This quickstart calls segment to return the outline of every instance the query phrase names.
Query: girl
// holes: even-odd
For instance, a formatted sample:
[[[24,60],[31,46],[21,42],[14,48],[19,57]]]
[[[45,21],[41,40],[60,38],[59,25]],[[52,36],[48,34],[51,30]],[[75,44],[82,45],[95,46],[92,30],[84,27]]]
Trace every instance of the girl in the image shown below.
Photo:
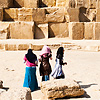
[[[56,58],[56,62],[55,67],[51,74],[51,76],[54,76],[52,77],[56,79],[65,78],[62,68],[62,65],[67,65],[66,61],[65,63],[63,63],[63,59],[64,49],[65,48],[61,47],[59,48],[58,49]]]
[[[36,75],[36,66],[38,62],[37,61],[37,56],[33,53],[31,49],[28,49],[28,53],[26,54],[24,58],[24,62],[26,62],[26,69],[24,81],[23,87],[27,87],[30,88],[32,92],[37,89],[38,89],[38,85]]]
[[[48,46],[45,45],[42,49],[39,60],[41,62],[40,65],[40,76],[42,76],[42,81],[46,81],[49,80],[49,76],[51,72],[51,66],[49,62],[49,57],[52,61],[52,57],[51,50]]]

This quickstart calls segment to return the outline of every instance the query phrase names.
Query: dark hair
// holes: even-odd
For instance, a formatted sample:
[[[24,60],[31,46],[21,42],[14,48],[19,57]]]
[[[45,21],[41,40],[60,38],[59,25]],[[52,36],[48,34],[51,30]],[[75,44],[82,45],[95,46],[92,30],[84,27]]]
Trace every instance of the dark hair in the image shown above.
[[[28,49],[28,53],[26,55],[27,60],[31,63],[35,62],[37,60],[37,56],[32,52],[32,49]]]
[[[57,56],[55,57],[60,58],[64,57],[63,56],[63,52],[64,48],[63,47],[59,47],[57,51]]]

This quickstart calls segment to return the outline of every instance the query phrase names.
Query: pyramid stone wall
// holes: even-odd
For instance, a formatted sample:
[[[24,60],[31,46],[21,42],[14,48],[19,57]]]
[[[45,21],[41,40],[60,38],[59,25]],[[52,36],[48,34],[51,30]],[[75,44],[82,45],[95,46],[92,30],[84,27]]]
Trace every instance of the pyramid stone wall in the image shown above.
[[[87,39],[99,40],[100,38],[100,27],[99,29],[100,23],[100,0],[0,0],[0,39],[36,39],[49,38],[56,37],[61,38],[66,37],[74,40]],[[7,25],[8,23],[9,27],[7,27]],[[4,27],[1,26],[3,25]]]

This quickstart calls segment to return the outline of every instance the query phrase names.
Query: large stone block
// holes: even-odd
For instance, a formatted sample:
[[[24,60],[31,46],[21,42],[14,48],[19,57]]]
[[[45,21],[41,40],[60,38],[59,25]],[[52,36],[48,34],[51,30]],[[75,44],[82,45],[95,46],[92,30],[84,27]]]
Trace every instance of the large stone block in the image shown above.
[[[0,8],[6,8],[13,7],[13,0],[0,0]]]
[[[29,48],[29,44],[19,44],[18,46],[18,50],[28,50]]]
[[[66,22],[62,23],[49,23],[49,37],[61,37],[59,38],[64,37],[68,37],[69,35],[68,27],[68,23]]]
[[[94,40],[100,40],[100,23],[95,23],[95,26],[94,35],[93,39],[94,37]]]
[[[5,44],[5,50],[10,51],[16,51],[17,49],[17,48],[16,44]]]
[[[4,21],[17,21],[18,19],[18,9],[16,8],[10,8],[8,9],[4,9]]]
[[[67,22],[79,22],[79,9],[77,8],[68,8],[70,9],[66,9],[65,14],[65,18]]]
[[[33,11],[33,21],[38,22],[44,22],[46,18],[45,12],[46,13],[45,9],[38,8],[34,8]]]
[[[39,6],[42,7],[51,7],[56,6],[56,0],[39,0]]]
[[[0,21],[4,20],[3,19],[3,8],[0,8]]]
[[[95,27],[94,29],[94,23],[92,22],[86,22],[88,23],[84,23],[84,28],[85,26],[84,31],[84,38],[87,39],[93,39],[93,35]]]
[[[2,22],[0,22],[0,39],[6,39],[10,38],[10,23]]]
[[[13,22],[15,23],[11,23],[10,28],[10,35],[11,39],[33,39],[34,37],[34,22]]]
[[[49,37],[48,30],[48,24],[37,24],[35,27],[35,39],[37,39],[48,38]]]
[[[66,6],[65,4],[66,8],[75,8],[76,7],[76,3],[75,0],[66,0]]]
[[[27,8],[38,8],[39,6],[39,0],[24,0],[24,7]]]
[[[75,80],[73,80],[66,78],[68,79],[61,79],[57,80],[57,79],[45,82],[42,82],[41,85],[41,90],[43,94],[44,92],[45,98],[48,98],[45,100],[58,98],[69,97],[73,97],[80,96],[84,94],[84,91],[80,86]]]
[[[56,6],[61,7],[65,7],[66,3],[67,0],[56,0]]]
[[[24,7],[24,0],[16,0],[12,1],[14,2],[14,7],[19,8]]]
[[[69,38],[75,40],[79,40],[84,38],[84,34],[83,36],[84,30],[84,23],[80,22],[70,22],[69,25]]]
[[[100,8],[100,0],[97,0],[97,6],[96,4],[97,7],[95,8]]]
[[[35,51],[39,51],[42,50],[42,49],[44,45],[42,44],[38,44],[34,45],[36,44],[31,44],[31,49]]]
[[[19,8],[18,11],[18,21],[33,21],[33,14],[32,16],[33,12],[33,8]]]
[[[46,18],[45,22],[63,22],[64,20],[64,8],[58,8],[57,10],[51,13],[46,14]]]
[[[97,12],[96,15],[96,22],[100,22],[100,8],[98,8],[96,12]]]

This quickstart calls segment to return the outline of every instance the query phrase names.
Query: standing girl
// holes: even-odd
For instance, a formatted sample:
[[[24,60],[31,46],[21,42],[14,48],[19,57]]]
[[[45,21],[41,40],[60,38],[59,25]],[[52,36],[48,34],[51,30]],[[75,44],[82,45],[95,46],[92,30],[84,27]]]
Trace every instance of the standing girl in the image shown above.
[[[36,75],[36,66],[38,62],[37,61],[37,56],[33,53],[31,49],[28,49],[28,53],[26,54],[24,58],[24,62],[26,62],[26,69],[24,81],[23,87],[27,87],[31,89],[31,93],[32,92],[37,89],[38,89],[38,85]]]
[[[56,62],[55,67],[51,74],[51,76],[54,76],[52,77],[56,79],[65,78],[62,68],[62,65],[67,65],[67,63],[65,62],[63,62],[63,60],[64,48],[63,47],[59,47],[57,51]]]
[[[46,81],[49,80],[49,76],[51,72],[51,66],[49,62],[49,57],[52,61],[52,57],[51,50],[48,46],[45,45],[42,49],[42,52],[41,50],[39,61],[41,62],[40,65],[40,76],[42,76],[42,81]]]

